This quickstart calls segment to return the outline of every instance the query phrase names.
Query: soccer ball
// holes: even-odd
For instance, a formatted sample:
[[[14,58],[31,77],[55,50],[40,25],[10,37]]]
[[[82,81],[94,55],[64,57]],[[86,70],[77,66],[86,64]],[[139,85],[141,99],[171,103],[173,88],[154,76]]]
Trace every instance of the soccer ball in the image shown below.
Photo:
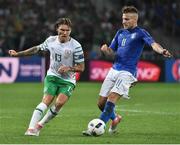
[[[88,131],[94,136],[99,136],[103,134],[104,134],[106,126],[104,122],[100,119],[95,119],[91,120],[88,124]]]

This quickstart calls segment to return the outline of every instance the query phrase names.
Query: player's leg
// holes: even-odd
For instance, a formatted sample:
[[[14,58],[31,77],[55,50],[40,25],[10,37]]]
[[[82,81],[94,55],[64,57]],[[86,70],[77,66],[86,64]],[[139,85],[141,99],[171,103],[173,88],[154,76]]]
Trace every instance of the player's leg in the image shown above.
[[[99,109],[103,112],[105,105],[107,101],[107,97],[104,97],[100,96],[98,100],[98,105]],[[115,112],[115,108],[110,119],[113,121],[116,117],[117,116]]]
[[[41,103],[38,105],[37,106],[33,113],[28,129],[25,134],[26,135],[34,135],[38,136],[37,129],[36,131],[37,127],[38,126],[36,126],[39,120],[42,118],[43,114],[47,108],[52,102],[55,96],[56,96],[56,92],[58,88],[54,82],[54,77],[48,76],[45,77],[44,86],[44,96]]]
[[[112,69],[111,68],[108,74],[103,82],[102,86],[101,87],[99,95],[100,95],[98,101],[98,103],[97,104],[100,110],[103,111],[106,103],[107,101],[108,96],[115,83],[115,80],[118,73],[119,72]],[[116,117],[115,111],[113,111],[111,118],[111,120],[114,120]]]
[[[39,121],[38,126],[41,126],[41,128],[52,119],[55,117],[56,117],[60,110],[63,106],[68,100],[68,96],[65,95],[61,93],[62,94],[59,94],[56,100],[54,105],[51,106],[51,107],[47,112],[40,122]]]
[[[109,130],[110,133],[115,133],[114,129],[115,131],[115,129],[122,119],[122,116],[116,113],[115,112],[114,110],[113,112],[110,119],[112,120]],[[104,97],[100,96],[98,101],[98,105],[99,109],[103,112],[105,105],[107,101],[107,97]],[[115,111],[115,108],[114,109]]]
[[[99,96],[97,105],[100,110],[103,111],[104,109],[105,104],[107,100],[107,97],[105,97]]]
[[[58,95],[54,105],[52,105],[50,109],[47,112],[40,122],[37,124],[42,127],[52,119],[58,114],[60,110],[68,100],[69,98],[72,94],[72,92],[75,86],[72,84],[68,83],[64,85],[63,83],[63,86],[59,87],[58,91],[57,91],[59,95]]]
[[[105,122],[106,123],[110,120],[108,119],[112,119],[110,118],[115,115],[114,111],[115,107],[115,103],[119,100],[120,97],[119,94],[112,92],[111,92],[108,97],[107,101],[102,103],[105,103],[105,106],[99,118]],[[88,130],[84,131],[81,133],[86,136],[91,136],[91,132]],[[103,101],[105,100],[104,98]]]
[[[103,111],[100,116],[100,119],[104,121],[106,124],[108,122],[111,117],[114,113],[115,105],[118,100],[119,100],[120,96],[120,95],[114,92],[111,92],[109,95]]]
[[[39,134],[39,133],[36,129],[36,125],[41,118],[47,108],[51,103],[53,100],[53,96],[49,95],[45,95],[42,100],[42,102],[38,105],[37,106],[33,113],[33,114],[30,121],[29,126],[26,132],[25,131],[25,135],[33,135],[38,136]]]
[[[113,71],[115,70],[111,69],[110,70],[108,73],[108,74],[103,82],[103,83],[101,87],[99,95],[100,95],[98,99],[97,105],[99,109],[103,112],[105,105],[107,101],[108,96],[110,92],[110,91],[114,85],[115,81],[115,75],[118,73]],[[91,136],[91,133],[87,130],[83,131],[82,130],[82,134],[86,136]],[[110,117],[113,121],[116,117],[116,115],[114,109],[112,114],[111,112],[111,117]]]
[[[129,88],[132,87],[132,83],[133,85],[136,81],[137,83],[137,79],[128,72],[124,71],[121,71],[118,76],[117,80],[114,87],[112,88],[111,92],[113,92],[119,94],[119,96],[120,96],[126,99],[129,99],[128,92],[129,94]],[[117,130],[117,126],[121,120],[123,118],[119,115],[117,115],[115,119],[112,121],[109,129],[109,133],[111,133],[111,134],[116,132]]]

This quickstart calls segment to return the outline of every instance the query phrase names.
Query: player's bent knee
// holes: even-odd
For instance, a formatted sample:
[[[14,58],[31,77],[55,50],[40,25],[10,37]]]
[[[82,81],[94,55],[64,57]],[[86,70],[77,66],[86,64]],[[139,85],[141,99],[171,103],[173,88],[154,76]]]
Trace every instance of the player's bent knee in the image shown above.
[[[116,103],[119,99],[121,96],[117,93],[111,92],[113,93],[110,93],[109,97],[108,95],[108,101],[113,102],[111,103]]]
[[[54,97],[50,95],[47,95],[43,97],[42,102],[48,106],[51,104],[54,98]]]

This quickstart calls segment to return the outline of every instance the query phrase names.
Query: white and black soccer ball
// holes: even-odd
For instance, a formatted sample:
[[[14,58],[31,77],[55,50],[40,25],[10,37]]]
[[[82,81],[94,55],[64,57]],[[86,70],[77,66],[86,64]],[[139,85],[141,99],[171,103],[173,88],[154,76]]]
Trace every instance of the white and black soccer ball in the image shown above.
[[[91,134],[91,135],[95,136],[99,136],[103,134],[104,134],[106,126],[104,122],[100,119],[95,119],[91,120],[88,124],[88,130]]]

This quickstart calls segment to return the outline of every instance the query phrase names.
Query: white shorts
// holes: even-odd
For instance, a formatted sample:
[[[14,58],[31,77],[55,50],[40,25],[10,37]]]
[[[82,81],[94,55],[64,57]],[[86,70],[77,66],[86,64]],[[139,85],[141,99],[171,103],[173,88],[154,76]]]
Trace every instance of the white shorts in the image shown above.
[[[129,89],[132,85],[133,83],[137,82],[137,80],[130,72],[126,71],[119,71],[115,70],[112,68],[111,68],[106,77],[101,87],[101,89],[99,95],[103,97],[107,97],[108,96],[110,92],[113,92],[117,93],[124,98],[129,99],[129,94],[128,96],[129,90]]]

